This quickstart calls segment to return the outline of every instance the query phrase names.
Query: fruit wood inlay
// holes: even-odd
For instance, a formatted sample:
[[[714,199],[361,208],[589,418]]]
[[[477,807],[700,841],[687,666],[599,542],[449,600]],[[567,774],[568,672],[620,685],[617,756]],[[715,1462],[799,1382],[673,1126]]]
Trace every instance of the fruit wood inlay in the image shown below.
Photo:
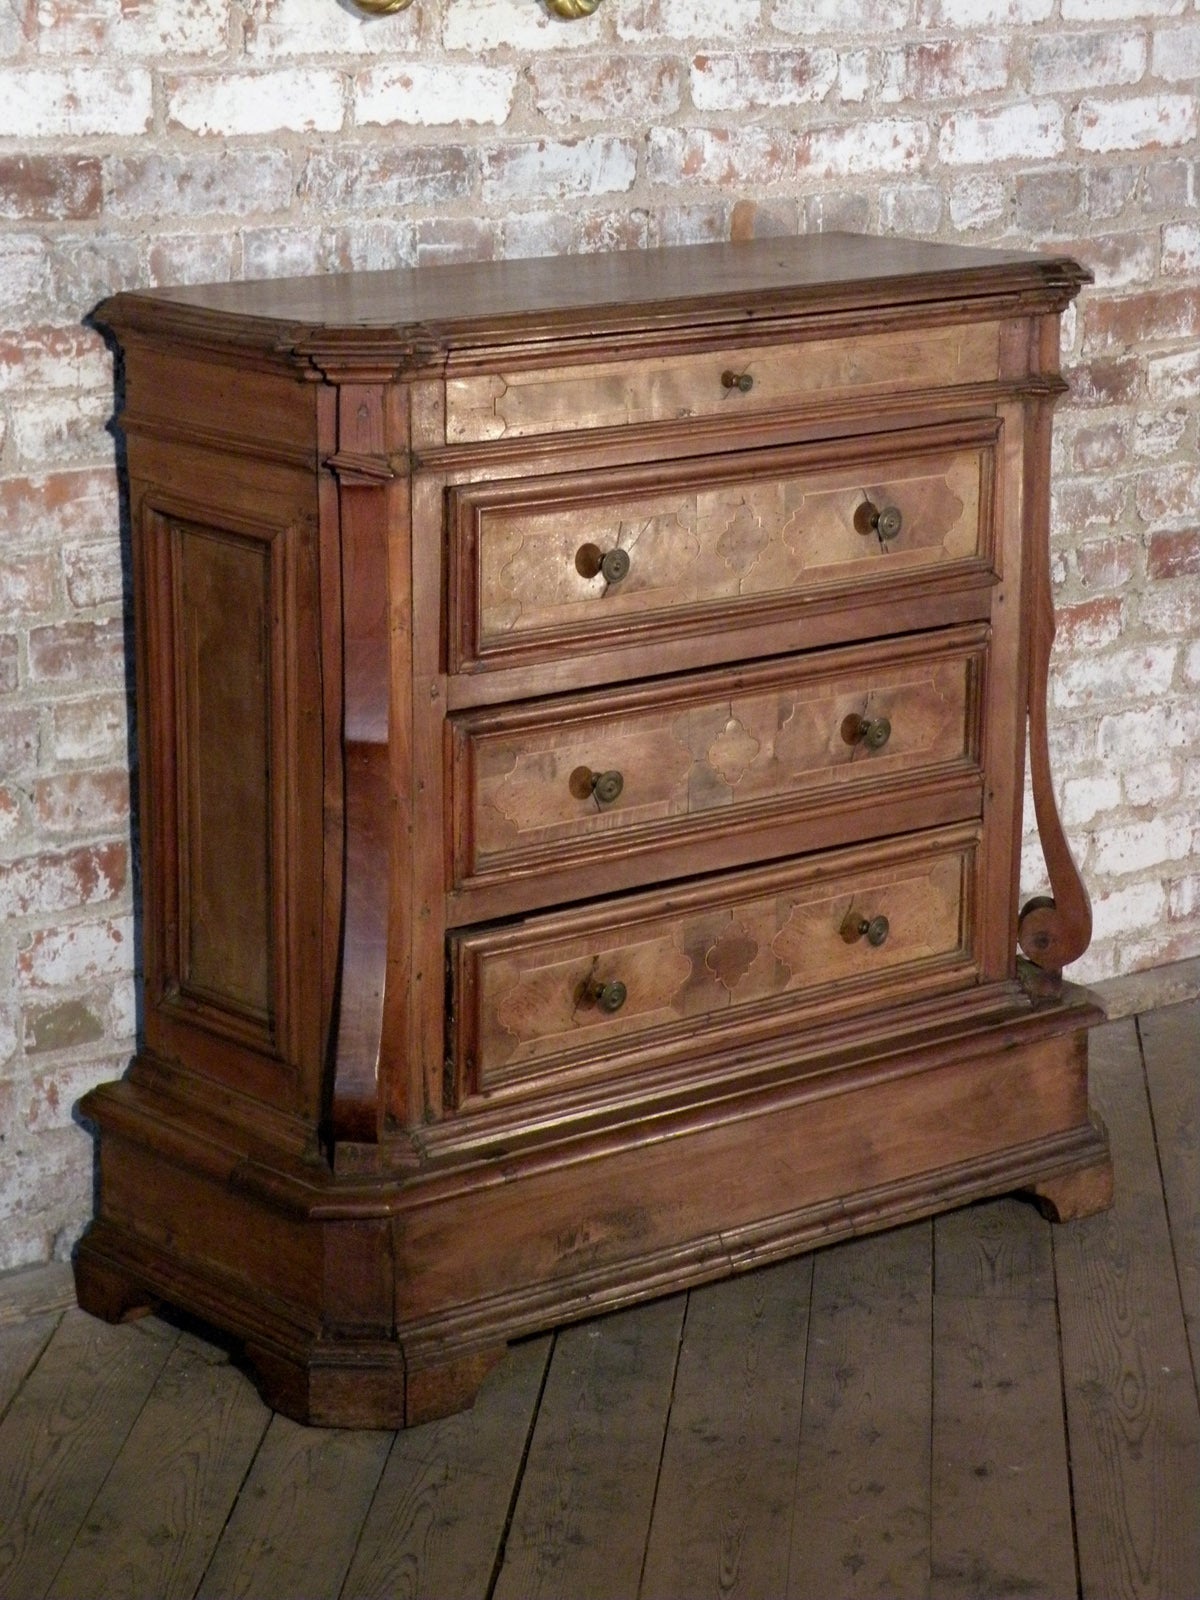
[[[923,656],[898,666],[876,661],[838,672],[836,659],[817,672],[803,656],[765,670],[746,671],[733,695],[726,671],[657,687],[649,705],[644,694],[596,693],[565,708],[549,701],[528,710],[462,718],[456,729],[454,770],[459,816],[471,820],[459,847],[456,880],[539,854],[558,859],[563,841],[606,850],[615,834],[675,831],[682,820],[715,825],[731,810],[743,816],[801,807],[804,798],[935,769],[943,763],[977,761],[974,710],[984,655],[981,631],[958,632],[952,654],[943,642],[928,641]],[[623,779],[618,797],[605,804],[577,775],[615,770]],[[885,729],[880,744],[856,736],[856,725]]]
[[[998,372],[999,326],[990,324],[880,334],[869,338],[823,341],[790,346],[752,346],[692,355],[488,374],[448,380],[446,430],[448,443],[463,443],[705,415],[731,410],[795,405],[806,398],[855,391],[875,392],[918,384],[941,385],[995,378]]]
[[[622,493],[607,483],[548,506],[514,488],[510,501],[479,508],[471,530],[478,551],[479,647],[550,629],[565,634],[613,625],[634,616],[846,583],[885,582],[899,574],[968,559],[981,551],[982,453],[974,450],[840,467],[823,472],[761,473],[748,461],[732,481],[681,485],[665,492]],[[890,539],[863,527],[869,507],[899,510],[902,530]],[[612,581],[590,556],[623,551],[625,574]]]
[[[801,863],[732,876],[710,884],[708,896],[680,911],[663,892],[589,913],[530,920],[515,930],[463,935],[456,941],[460,991],[472,998],[461,1051],[466,1091],[496,1088],[587,1053],[588,1061],[657,1030],[695,1029],[707,1022],[743,1019],[754,1006],[791,1015],[808,1001],[833,999],[835,1007],[857,1005],[884,976],[970,955],[965,912],[971,847],[932,854],[919,844],[907,846],[908,857],[858,870],[842,854],[835,869]],[[882,941],[847,935],[847,917],[888,919]],[[625,989],[619,1005],[611,1009],[596,1001],[602,987],[617,984]]]

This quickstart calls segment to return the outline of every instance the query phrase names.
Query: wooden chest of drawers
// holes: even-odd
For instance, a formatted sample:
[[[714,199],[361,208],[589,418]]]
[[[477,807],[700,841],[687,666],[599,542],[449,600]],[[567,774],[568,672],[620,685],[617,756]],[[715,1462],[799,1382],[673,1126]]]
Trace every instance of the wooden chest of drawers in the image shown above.
[[[1111,1181],[1104,1135],[1088,1115],[1086,1034],[1099,1012],[1059,976],[1087,945],[1091,915],[1055,810],[1046,750],[1045,697],[1053,621],[1046,573],[1050,410],[1059,391],[1058,317],[1086,276],[1063,260],[825,235],[814,239],[120,295],[100,309],[121,344],[136,610],[144,902],[144,1031],[129,1074],[85,1101],[99,1134],[98,1212],[76,1261],[81,1303],[111,1318],[166,1300],[240,1338],[271,1402],[313,1422],[401,1425],[461,1406],[513,1336],[986,1195],[1025,1189],[1064,1217],[1104,1205]],[[1017,905],[1026,734],[1052,899]]]

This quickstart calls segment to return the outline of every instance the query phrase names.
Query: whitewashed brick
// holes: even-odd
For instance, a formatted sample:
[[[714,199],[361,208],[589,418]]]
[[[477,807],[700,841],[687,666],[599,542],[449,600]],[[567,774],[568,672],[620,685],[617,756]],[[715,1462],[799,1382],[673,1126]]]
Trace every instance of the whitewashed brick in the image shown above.
[[[1191,643],[1185,652],[1183,669],[1185,680],[1190,684],[1200,684],[1200,639]]]
[[[1109,100],[1084,100],[1074,116],[1075,134],[1081,149],[1094,152],[1179,147],[1195,139],[1198,125],[1197,102],[1193,96],[1173,94]]]
[[[710,40],[743,39],[761,24],[762,0],[737,0],[735,5],[726,0],[627,0],[616,19],[618,38],[629,41],[640,41],[647,38],[700,39]]]
[[[1194,703],[1182,704],[1163,699],[1153,705],[1102,716],[1097,729],[1097,746],[1100,757],[1117,770],[1126,771],[1161,759],[1164,751],[1196,748],[1200,743],[1200,711]]]
[[[1108,21],[1180,15],[1186,8],[1187,0],[1062,0],[1062,16],[1065,21],[1077,21],[1095,25]]]
[[[1173,680],[1177,659],[1177,649],[1170,645],[1157,645],[1141,649],[1113,651],[1103,654],[1084,656],[1060,666],[1053,683],[1053,703],[1061,709],[1075,709],[1092,705],[1098,700],[1106,704],[1130,698],[1144,698],[1166,692]]]
[[[79,138],[102,135],[130,136],[147,132],[153,117],[152,77],[145,68],[76,65],[59,69],[25,67],[0,70],[0,137],[14,137],[24,140],[59,137]]]
[[[799,171],[820,178],[831,178],[870,173],[900,174],[923,169],[928,153],[931,135],[925,122],[901,119],[859,121],[849,125],[812,130],[802,134],[798,142]]]
[[[0,314],[10,317],[18,316],[28,305],[44,296],[50,281],[50,262],[46,241],[35,235],[0,235]]]
[[[963,111],[952,114],[943,123],[938,140],[938,159],[953,165],[993,164],[1004,161],[1046,159],[1059,155],[1065,147],[1064,118],[1062,108],[1054,102],[1028,102],[994,111]]]
[[[41,929],[25,937],[18,947],[17,972],[22,988],[46,990],[84,985],[121,977],[132,967],[134,952],[134,926],[132,917],[124,916],[97,922],[88,922],[57,928]]]
[[[832,32],[851,37],[873,36],[905,28],[910,21],[911,9],[910,0],[777,0],[771,18],[774,26],[783,31],[804,34]]]
[[[421,42],[421,4],[390,16],[372,17],[335,3],[321,5],[309,0],[272,0],[265,5],[260,2],[244,8],[248,14],[245,44],[246,55],[253,60],[284,60],[290,58],[339,55],[358,58],[385,55],[389,57],[417,51]],[[228,10],[227,0],[222,0],[223,9]]]
[[[1185,816],[1160,816],[1119,827],[1110,827],[1098,836],[1089,863],[1093,871],[1106,876],[1125,876],[1150,870],[1188,857],[1192,843],[1192,818]]]
[[[379,65],[358,76],[354,91],[355,121],[361,125],[404,124],[422,126],[457,124],[503,125],[510,115],[517,74],[512,67],[487,67],[469,63],[415,63]]]
[[[1124,31],[1113,33],[1095,32],[1045,35],[1034,38],[1030,44],[1029,88],[1035,94],[1077,89],[1136,84],[1145,73],[1148,55],[1147,35],[1143,32]]]
[[[1003,179],[987,175],[979,175],[954,183],[949,196],[949,215],[955,228],[962,231],[990,227],[1006,218],[1010,202],[1010,186]]]
[[[1192,222],[1168,223],[1162,230],[1162,246],[1161,265],[1164,273],[1175,275],[1200,275],[1200,223]]]
[[[1200,349],[1191,349],[1168,355],[1152,355],[1147,362],[1148,387],[1151,398],[1163,404],[1200,397]]]
[[[1158,923],[1165,915],[1166,895],[1163,883],[1156,881],[1132,884],[1122,889],[1092,895],[1093,927],[1093,939],[1098,941],[1131,933]]]
[[[1151,62],[1153,74],[1170,82],[1194,82],[1200,78],[1200,23],[1182,27],[1154,29]]]
[[[555,19],[540,7],[525,0],[470,0],[469,4],[453,3],[445,7],[442,25],[442,42],[445,50],[466,52],[476,57],[510,49],[521,51],[557,50],[593,46],[604,18],[598,15],[565,23]]]
[[[1161,803],[1173,799],[1180,793],[1182,775],[1180,762],[1163,760],[1142,765],[1124,774],[1124,796],[1129,805],[1141,807]]]
[[[1109,775],[1065,779],[1062,788],[1061,816],[1065,827],[1072,828],[1091,822],[1098,816],[1119,806],[1122,798],[1121,782],[1115,775]]]
[[[545,140],[500,146],[484,154],[482,173],[482,195],[486,204],[622,192],[631,188],[637,175],[637,152],[630,142],[615,138],[599,136],[570,141]]]
[[[339,72],[322,68],[284,68],[275,72],[212,74],[169,77],[165,85],[167,124],[206,136],[241,136],[288,130],[302,132],[331,132],[342,128],[345,115],[345,79]]]
[[[105,428],[112,409],[110,397],[106,404],[94,396],[62,393],[46,396],[29,396],[21,403],[13,405],[10,421],[12,442],[23,470],[37,470],[56,461],[90,457],[102,459],[111,454],[111,443]]]
[[[1019,26],[1046,21],[1052,14],[1054,0],[923,0],[920,13],[921,20],[932,25],[965,28],[1000,26]]]
[[[1134,452],[1140,457],[1157,459],[1172,454],[1182,443],[1190,421],[1190,415],[1186,410],[1179,409],[1138,413],[1134,423]]]
[[[839,59],[835,50],[817,49],[809,51],[784,51],[708,54],[696,57],[691,67],[691,88],[693,103],[700,110],[737,110],[747,106],[791,106],[822,101],[839,80]]]

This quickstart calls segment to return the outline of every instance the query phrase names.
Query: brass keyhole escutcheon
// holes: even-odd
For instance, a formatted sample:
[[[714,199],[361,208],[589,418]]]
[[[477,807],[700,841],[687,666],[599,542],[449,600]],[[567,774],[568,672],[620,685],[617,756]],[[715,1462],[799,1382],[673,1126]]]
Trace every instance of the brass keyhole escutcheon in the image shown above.
[[[875,534],[882,543],[896,538],[902,530],[903,518],[900,509],[894,505],[876,506],[867,498],[855,510],[854,524],[857,531],[865,536]]]
[[[845,942],[852,944],[865,937],[868,944],[874,948],[882,947],[889,936],[890,926],[887,916],[879,915],[869,919],[852,909],[847,914],[841,926],[840,933]]]
[[[587,767],[578,767],[572,772],[568,781],[571,793],[578,799],[594,798],[598,805],[602,807],[613,804],[620,796],[623,790],[623,774],[615,768],[598,773]]]
[[[594,976],[588,979],[584,987],[582,997],[585,1002],[593,1004],[602,1012],[611,1015],[620,1011],[627,999],[627,986],[619,980],[602,981]]]
[[[576,553],[575,566],[580,575],[589,579],[601,575],[609,586],[618,583],[628,575],[632,562],[627,551],[617,546],[605,552],[593,543],[584,543]]]
[[[722,373],[721,381],[723,388],[729,391],[736,391],[742,394],[747,394],[752,390],[754,381],[752,375],[748,372],[735,373],[730,368]]]
[[[878,751],[887,745],[892,731],[889,719],[883,716],[871,718],[852,713],[845,718],[841,726],[841,735],[844,742],[850,745],[861,745],[872,751]]]

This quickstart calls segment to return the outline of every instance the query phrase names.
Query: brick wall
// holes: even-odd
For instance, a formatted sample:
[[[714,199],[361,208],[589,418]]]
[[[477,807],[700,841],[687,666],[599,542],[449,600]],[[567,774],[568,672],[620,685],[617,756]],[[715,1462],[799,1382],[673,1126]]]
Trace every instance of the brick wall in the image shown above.
[[[1197,190],[1200,17],[1195,0],[606,0],[590,21],[553,21],[536,0],[420,0],[398,18],[367,21],[329,0],[0,0],[0,1268],[67,1252],[89,1209],[92,1151],[71,1110],[82,1090],[123,1067],[135,1027],[133,882],[129,844],[124,596],[111,439],[109,358],[80,318],[101,295],[118,287],[494,256],[577,252],[833,227],[1075,251],[1097,274],[1065,330],[1073,394],[1058,413],[1053,556],[1061,623],[1053,698],[1055,764],[1066,817],[1096,900],[1096,942],[1077,975],[1096,978],[1200,953],[1200,207]],[[1040,860],[1029,850],[1027,888],[1039,888]]]

